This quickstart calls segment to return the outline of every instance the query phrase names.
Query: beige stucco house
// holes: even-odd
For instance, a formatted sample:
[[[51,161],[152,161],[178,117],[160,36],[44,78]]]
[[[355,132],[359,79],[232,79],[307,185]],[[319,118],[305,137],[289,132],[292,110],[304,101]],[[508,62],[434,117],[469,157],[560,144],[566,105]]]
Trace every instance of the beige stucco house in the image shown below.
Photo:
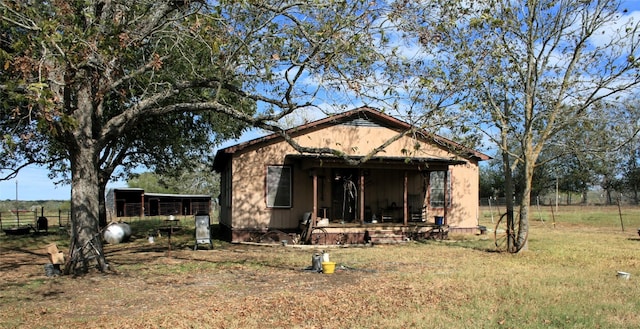
[[[277,133],[222,149],[216,153],[215,170],[221,174],[220,217],[221,228],[228,240],[238,242],[251,240],[257,235],[272,230],[294,234],[302,231],[301,221],[312,224],[308,241],[322,244],[363,243],[376,238],[398,241],[446,228],[451,232],[473,233],[478,230],[479,161],[490,159],[487,155],[464,147],[452,141],[424,131],[414,131],[412,126],[372,108],[364,107],[292,128],[286,132],[301,146],[334,149],[340,152],[316,154],[298,152]],[[360,162],[375,149],[380,150],[366,161]]]

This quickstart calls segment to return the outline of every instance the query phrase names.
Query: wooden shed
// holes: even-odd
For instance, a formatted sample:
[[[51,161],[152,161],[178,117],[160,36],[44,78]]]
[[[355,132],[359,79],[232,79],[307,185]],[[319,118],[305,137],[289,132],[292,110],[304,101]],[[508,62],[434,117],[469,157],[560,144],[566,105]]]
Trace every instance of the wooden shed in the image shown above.
[[[169,194],[161,193],[146,193],[142,188],[115,188],[110,190],[107,196],[107,205],[110,206],[115,217],[133,217],[175,215],[194,215],[198,213],[209,213],[211,206],[211,195],[205,195]]]

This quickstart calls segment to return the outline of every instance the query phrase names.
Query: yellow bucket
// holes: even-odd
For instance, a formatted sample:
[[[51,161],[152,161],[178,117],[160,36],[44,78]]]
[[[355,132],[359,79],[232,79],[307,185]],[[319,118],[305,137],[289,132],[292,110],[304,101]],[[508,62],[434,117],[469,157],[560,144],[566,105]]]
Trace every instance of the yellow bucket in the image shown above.
[[[322,270],[324,274],[333,274],[335,270],[335,267],[336,263],[334,262],[322,262]]]

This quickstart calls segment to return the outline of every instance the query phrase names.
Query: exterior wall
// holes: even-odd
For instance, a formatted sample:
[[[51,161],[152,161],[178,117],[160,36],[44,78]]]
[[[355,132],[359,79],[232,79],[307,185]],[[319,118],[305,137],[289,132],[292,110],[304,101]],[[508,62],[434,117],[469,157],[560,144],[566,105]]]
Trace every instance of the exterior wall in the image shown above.
[[[219,223],[227,227],[231,227],[232,225],[231,209],[233,204],[232,201],[233,194],[232,193],[232,182],[231,175],[233,167],[232,165],[232,161],[228,161],[225,165],[225,170],[221,173],[220,188],[221,190],[219,202],[220,202]]]
[[[268,228],[283,229],[297,228],[304,213],[312,210],[307,208],[301,208],[301,205],[312,203],[313,192],[310,187],[312,180],[307,172],[302,170],[291,163],[286,163],[283,155],[292,152],[288,144],[280,143],[233,156],[233,162],[232,179],[233,207],[230,215],[233,220],[233,229],[255,228],[264,230]],[[266,172],[269,165],[290,165],[292,170],[292,208],[268,208],[266,202]]]
[[[234,229],[296,229],[304,213],[312,210],[308,207],[313,204],[312,179],[308,171],[297,164],[285,162],[285,155],[298,153],[285,141],[264,145],[260,148],[250,147],[233,154],[231,164],[231,192],[233,196],[232,206],[227,214],[222,210],[220,222]],[[335,125],[294,138],[303,146],[335,148],[351,155],[365,155],[397,134],[391,129],[379,127]],[[477,225],[478,199],[478,170],[477,163],[469,163],[465,165],[451,166],[453,203],[447,214],[448,225],[462,227],[473,227]],[[292,208],[280,209],[268,208],[266,204],[266,171],[268,165],[292,165]],[[425,157],[464,160],[437,147],[408,137],[404,137],[387,147],[377,156],[394,157]],[[395,203],[401,208],[403,203],[401,171],[390,173],[389,178],[389,188],[399,190],[386,195],[398,195],[397,201],[381,195],[370,195],[365,189],[365,201]],[[421,187],[409,186],[409,191],[420,191]],[[326,181],[330,174],[326,171],[322,173]],[[324,188],[326,201],[329,187]],[[440,215],[434,211],[429,216]],[[318,207],[324,207],[321,200]],[[398,172],[398,177],[391,177]]]
[[[395,136],[398,132],[382,127],[370,127],[342,125],[336,125],[312,132],[301,137],[294,138],[297,142],[304,146],[323,147],[330,147],[351,155],[359,155],[363,156]],[[403,157],[407,156],[426,157],[444,157],[448,158],[452,155],[445,151],[430,144],[425,143],[409,137],[404,137],[399,140],[386,147],[384,152],[377,155],[386,156],[394,156]],[[416,151],[416,142],[420,145]]]
[[[387,210],[394,208],[400,208],[403,206],[404,194],[404,176],[403,171],[393,171],[382,169],[371,169],[370,182],[366,185],[364,193],[365,202],[379,219],[383,213],[395,217],[401,216],[401,213],[397,211],[392,212]]]
[[[451,166],[452,192],[452,205],[447,215],[447,224],[456,228],[476,228],[478,224],[479,208],[478,200],[479,190],[479,168],[477,163],[468,163],[464,165]]]

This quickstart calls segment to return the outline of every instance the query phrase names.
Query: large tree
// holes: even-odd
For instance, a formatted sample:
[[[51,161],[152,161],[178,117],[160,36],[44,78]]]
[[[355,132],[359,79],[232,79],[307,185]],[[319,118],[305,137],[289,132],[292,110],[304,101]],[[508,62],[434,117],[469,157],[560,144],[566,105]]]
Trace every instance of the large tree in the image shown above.
[[[636,205],[640,203],[640,144],[639,139],[637,136],[633,141],[620,151],[618,156],[622,161],[619,167],[620,174],[612,183],[618,192],[626,194],[626,199],[631,203]],[[611,195],[607,190],[607,201],[612,201]]]
[[[625,15],[625,11],[617,0],[528,0],[524,1],[498,0],[455,2],[434,0],[417,2],[407,1],[398,2],[398,19],[403,21],[403,28],[418,40],[432,56],[426,58],[426,78],[432,72],[439,72],[449,84],[455,83],[457,89],[461,85],[470,92],[465,98],[454,111],[454,117],[466,112],[470,116],[463,121],[465,125],[476,125],[501,150],[506,181],[507,200],[512,200],[513,186],[511,169],[521,165],[524,183],[519,206],[519,221],[514,223],[513,205],[507,205],[512,229],[519,228],[509,241],[511,251],[518,251],[526,245],[533,177],[542,152],[559,133],[598,118],[605,109],[612,126],[616,123],[637,127],[637,122],[624,122],[626,107],[604,105],[617,102],[631,96],[640,82],[640,43],[638,22]]]
[[[216,115],[214,122],[230,118],[261,128],[282,133],[277,121],[299,109],[323,104],[323,95],[349,90],[360,95],[359,83],[372,75],[373,63],[385,59],[377,53],[383,40],[374,29],[380,21],[376,3],[368,1],[240,1],[176,1],[172,0],[136,1],[101,0],[77,1],[10,1],[0,0],[0,60],[1,126],[4,143],[0,156],[6,167],[18,168],[25,163],[53,163],[58,169],[68,165],[71,183],[72,223],[72,242],[80,246],[86,245],[98,233],[100,189],[124,161],[124,155],[138,147],[165,152],[175,129],[187,134],[198,126],[190,123]],[[149,126],[159,131],[132,132]],[[145,138],[145,144],[136,144],[137,138]],[[135,153],[148,157],[152,152]],[[253,115],[254,104],[258,111]]]

